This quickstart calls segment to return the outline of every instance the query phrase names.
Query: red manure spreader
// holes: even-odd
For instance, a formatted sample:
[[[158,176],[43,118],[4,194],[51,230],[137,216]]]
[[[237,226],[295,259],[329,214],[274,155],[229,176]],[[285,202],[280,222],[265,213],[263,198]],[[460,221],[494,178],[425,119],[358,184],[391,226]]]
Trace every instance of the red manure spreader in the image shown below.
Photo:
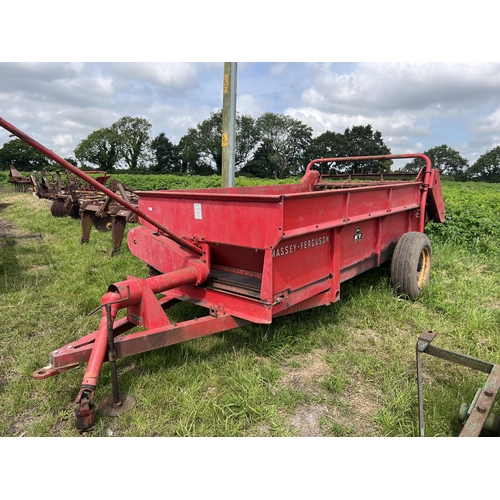
[[[86,362],[87,366],[75,404],[76,427],[80,430],[92,428],[96,415],[94,395],[103,362],[110,362],[113,394],[107,404],[98,407],[109,414],[125,411],[133,402],[117,391],[116,359],[239,327],[248,323],[269,324],[276,317],[339,301],[341,294],[341,283],[365,271],[391,261],[391,280],[398,293],[413,298],[417,297],[429,279],[432,256],[431,245],[423,230],[427,221],[443,222],[445,214],[439,172],[432,168],[429,158],[421,154],[316,159],[310,162],[300,183],[265,186],[137,192],[138,207],[129,204],[101,186],[102,191],[139,217],[139,225],[128,231],[128,248],[151,268],[150,278],[130,278],[110,285],[101,300],[102,317],[98,330],[50,353],[50,364],[34,373],[35,379],[44,379]],[[418,174],[382,174],[344,177],[341,182],[314,169],[320,163],[421,158],[426,163]],[[167,314],[168,308],[179,301],[189,301],[207,309],[207,316],[178,323],[171,322]],[[84,176],[78,169],[0,118],[0,125],[77,175]],[[126,309],[126,317],[116,320],[119,309]]]

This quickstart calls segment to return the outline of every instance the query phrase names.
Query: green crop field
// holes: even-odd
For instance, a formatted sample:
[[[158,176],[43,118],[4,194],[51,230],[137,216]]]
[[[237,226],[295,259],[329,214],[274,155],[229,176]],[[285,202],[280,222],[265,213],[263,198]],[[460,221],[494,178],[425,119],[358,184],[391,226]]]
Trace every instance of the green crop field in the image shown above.
[[[443,182],[447,216],[445,224],[429,224],[426,231],[433,245],[433,265],[430,283],[415,302],[397,298],[390,286],[390,274],[387,268],[374,269],[343,284],[339,303],[279,318],[270,325],[253,325],[118,360],[119,390],[134,396],[137,402],[132,410],[116,418],[98,414],[91,436],[419,436],[415,349],[418,336],[427,328],[438,332],[434,345],[500,364],[500,184]],[[0,308],[3,322],[0,334],[0,436],[77,436],[73,418],[73,402],[80,388],[85,365],[37,382],[31,373],[49,363],[49,352],[97,329],[99,314],[89,316],[111,283],[124,280],[128,275],[147,277],[147,268],[123,246],[118,256],[108,257],[112,235],[93,231],[88,245],[80,245],[80,221],[69,218],[53,218],[48,203],[27,193],[18,193],[4,181],[0,195]],[[424,354],[423,359],[426,436],[457,436],[462,428],[456,419],[461,402],[470,403],[486,375]],[[118,179],[135,190],[219,186],[220,178],[195,178],[168,176],[124,176]],[[174,322],[206,314],[194,305],[180,304],[172,309]],[[104,365],[96,393],[97,402],[112,394],[108,364]]]

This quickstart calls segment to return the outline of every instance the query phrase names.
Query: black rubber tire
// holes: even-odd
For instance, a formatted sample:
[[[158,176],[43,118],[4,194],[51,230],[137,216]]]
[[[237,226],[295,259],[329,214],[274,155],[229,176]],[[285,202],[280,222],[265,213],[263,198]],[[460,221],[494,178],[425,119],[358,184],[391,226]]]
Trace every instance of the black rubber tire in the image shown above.
[[[410,232],[404,234],[397,243],[392,257],[391,270],[391,284],[398,295],[414,299],[418,297],[429,280],[432,263],[432,251],[430,242],[428,238],[425,234],[418,232]]]

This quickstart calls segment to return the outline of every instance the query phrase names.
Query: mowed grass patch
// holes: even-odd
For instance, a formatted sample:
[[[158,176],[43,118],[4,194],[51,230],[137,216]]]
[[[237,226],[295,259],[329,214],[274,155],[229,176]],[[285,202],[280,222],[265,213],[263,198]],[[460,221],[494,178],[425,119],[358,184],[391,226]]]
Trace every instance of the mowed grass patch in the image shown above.
[[[99,413],[90,436],[418,436],[418,424],[415,349],[418,336],[425,328],[439,331],[435,344],[494,363],[498,361],[500,298],[497,261],[492,254],[447,239],[445,234],[432,233],[433,267],[430,284],[415,302],[397,298],[391,289],[389,268],[374,269],[343,284],[339,303],[279,318],[270,325],[252,325],[118,360],[119,390],[135,396],[137,404],[131,411],[115,419]],[[87,316],[99,303],[109,284],[126,279],[128,275],[147,277],[147,268],[123,245],[120,254],[108,258],[112,235],[93,231],[88,245],[80,245],[80,221],[68,218],[54,219],[47,203],[24,193],[0,193],[0,218],[6,231],[1,237],[0,299],[3,322],[0,339],[0,436],[78,436],[73,420],[73,404],[86,369],[84,365],[43,381],[34,380],[31,373],[49,363],[49,352],[97,329],[101,312]],[[457,416],[461,402],[470,402],[485,375],[423,354],[426,435],[453,436],[460,432]],[[205,310],[190,304],[177,304],[170,312],[176,322],[207,314]],[[108,364],[104,364],[96,394],[96,403],[112,394]]]

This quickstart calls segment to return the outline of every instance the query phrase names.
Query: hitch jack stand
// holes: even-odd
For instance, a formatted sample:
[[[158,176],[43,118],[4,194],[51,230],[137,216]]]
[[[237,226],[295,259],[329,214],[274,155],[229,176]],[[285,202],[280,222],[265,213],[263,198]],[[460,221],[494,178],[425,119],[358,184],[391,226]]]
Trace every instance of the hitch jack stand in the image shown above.
[[[107,415],[114,417],[124,414],[135,406],[136,402],[134,397],[125,393],[119,393],[118,384],[116,362],[116,354],[113,327],[113,320],[111,314],[111,305],[107,303],[105,307],[107,319],[108,349],[108,359],[111,375],[112,395],[99,403],[98,410]]]
[[[416,348],[419,416],[419,422],[420,436],[424,437],[424,417],[423,406],[421,353],[425,353],[449,361],[489,374],[488,378],[485,383],[482,389],[478,389],[473,402],[464,416],[465,422],[459,437],[478,437],[485,426],[500,385],[500,365],[486,362],[475,358],[450,351],[431,345],[431,343],[437,335],[437,332],[425,330],[418,339]],[[498,434],[500,429],[488,429]],[[490,418],[489,421],[494,420],[499,420]]]
[[[111,375],[112,395],[99,403],[97,409],[106,415],[114,417],[124,414],[135,406],[136,402],[135,398],[125,393],[119,393],[118,388],[118,384],[116,362],[116,355],[113,326],[113,319],[111,311],[111,304],[107,303],[105,306],[108,347],[108,359]],[[75,412],[76,428],[81,431],[89,430],[93,425],[95,420],[96,409],[94,403],[94,387],[89,386],[88,388],[82,386],[82,388],[77,398]]]

